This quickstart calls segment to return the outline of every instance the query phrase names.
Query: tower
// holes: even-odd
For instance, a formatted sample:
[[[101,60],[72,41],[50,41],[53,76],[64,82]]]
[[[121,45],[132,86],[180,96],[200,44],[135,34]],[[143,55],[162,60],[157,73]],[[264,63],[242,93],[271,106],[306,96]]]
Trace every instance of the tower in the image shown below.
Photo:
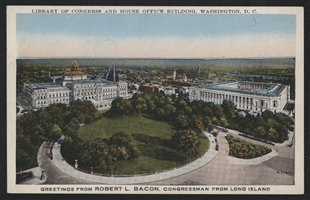
[[[173,75],[172,79],[173,78],[174,81],[176,78],[176,70],[174,70]]]

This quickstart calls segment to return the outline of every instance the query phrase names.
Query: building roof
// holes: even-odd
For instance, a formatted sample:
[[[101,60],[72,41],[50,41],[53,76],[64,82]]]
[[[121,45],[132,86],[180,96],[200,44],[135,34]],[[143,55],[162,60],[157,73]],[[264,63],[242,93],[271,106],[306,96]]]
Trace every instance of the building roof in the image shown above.
[[[223,91],[228,91],[242,93],[259,95],[270,96],[277,96],[282,93],[282,92],[287,86],[285,85],[274,83],[257,82],[243,81],[228,81],[230,82],[225,82],[210,84],[205,84],[197,86],[193,86],[192,88],[202,88],[218,90]],[[256,85],[254,84],[264,85],[268,88],[266,89],[256,90],[244,89],[236,87],[239,84],[243,84],[241,83],[245,84]]]
[[[55,88],[67,88],[60,85],[62,84],[58,83],[46,82],[44,83],[38,83],[28,84],[28,86],[34,89],[40,89]]]
[[[35,90],[43,89],[56,90],[69,90],[69,88],[65,87],[64,87],[59,83],[53,83],[49,82],[47,83],[38,83],[28,84],[28,86]]]
[[[109,81],[105,79],[92,80],[86,79],[84,80],[77,80],[66,84],[76,85],[83,84],[98,84],[113,85],[117,85],[119,83],[124,83],[124,81],[117,82]]]

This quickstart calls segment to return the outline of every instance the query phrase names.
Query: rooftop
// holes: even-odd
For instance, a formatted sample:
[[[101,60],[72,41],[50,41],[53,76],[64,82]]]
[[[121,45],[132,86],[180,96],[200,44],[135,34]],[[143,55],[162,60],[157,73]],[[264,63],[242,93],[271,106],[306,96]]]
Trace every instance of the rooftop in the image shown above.
[[[276,96],[280,94],[287,86],[285,85],[274,83],[257,82],[241,81],[230,81],[228,82],[217,83],[211,84],[205,84],[197,86],[195,86],[193,87],[212,89],[216,90],[229,91],[237,92],[241,93],[254,94],[272,96]],[[239,89],[238,84],[261,85],[265,85],[267,89],[258,89],[260,90],[246,89],[240,88]]]
[[[44,83],[37,83],[29,84],[27,85],[34,89],[42,89],[51,88],[62,87],[60,83],[46,82]]]

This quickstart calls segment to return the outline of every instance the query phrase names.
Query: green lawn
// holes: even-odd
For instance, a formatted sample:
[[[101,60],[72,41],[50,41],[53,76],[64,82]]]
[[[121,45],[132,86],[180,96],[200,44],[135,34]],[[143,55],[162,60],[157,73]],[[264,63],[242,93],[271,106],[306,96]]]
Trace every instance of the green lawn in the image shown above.
[[[78,133],[78,136],[84,141],[99,137],[108,138],[117,132],[123,131],[131,135],[134,139],[133,144],[138,147],[141,153],[140,157],[138,159],[130,161],[122,161],[117,168],[114,174],[136,174],[147,173],[172,168],[176,166],[184,164],[201,156],[209,147],[209,141],[203,134],[199,134],[199,144],[197,150],[197,154],[187,161],[185,152],[180,155],[179,152],[175,151],[172,144],[171,137],[174,135],[175,131],[173,126],[165,122],[157,121],[152,119],[147,115],[143,116],[131,116],[112,118],[105,117],[95,122],[86,125],[81,128]]]

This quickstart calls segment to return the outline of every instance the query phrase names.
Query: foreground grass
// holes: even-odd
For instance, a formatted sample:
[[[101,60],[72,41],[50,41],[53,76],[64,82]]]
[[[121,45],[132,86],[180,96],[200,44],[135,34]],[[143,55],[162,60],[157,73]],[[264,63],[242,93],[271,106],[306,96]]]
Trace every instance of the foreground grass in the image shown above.
[[[79,130],[78,135],[84,142],[97,137],[108,138],[117,132],[123,131],[129,134],[133,137],[133,144],[138,147],[141,153],[140,157],[138,159],[129,161],[122,161],[117,167],[114,174],[132,174],[151,173],[157,171],[173,168],[187,163],[201,156],[209,147],[209,141],[203,134],[199,134],[199,144],[196,153],[193,153],[192,157],[187,160],[184,152],[180,154],[173,147],[171,139],[175,132],[174,127],[168,123],[154,120],[147,115],[142,116],[131,116],[112,118],[104,118],[95,122],[85,125]]]

